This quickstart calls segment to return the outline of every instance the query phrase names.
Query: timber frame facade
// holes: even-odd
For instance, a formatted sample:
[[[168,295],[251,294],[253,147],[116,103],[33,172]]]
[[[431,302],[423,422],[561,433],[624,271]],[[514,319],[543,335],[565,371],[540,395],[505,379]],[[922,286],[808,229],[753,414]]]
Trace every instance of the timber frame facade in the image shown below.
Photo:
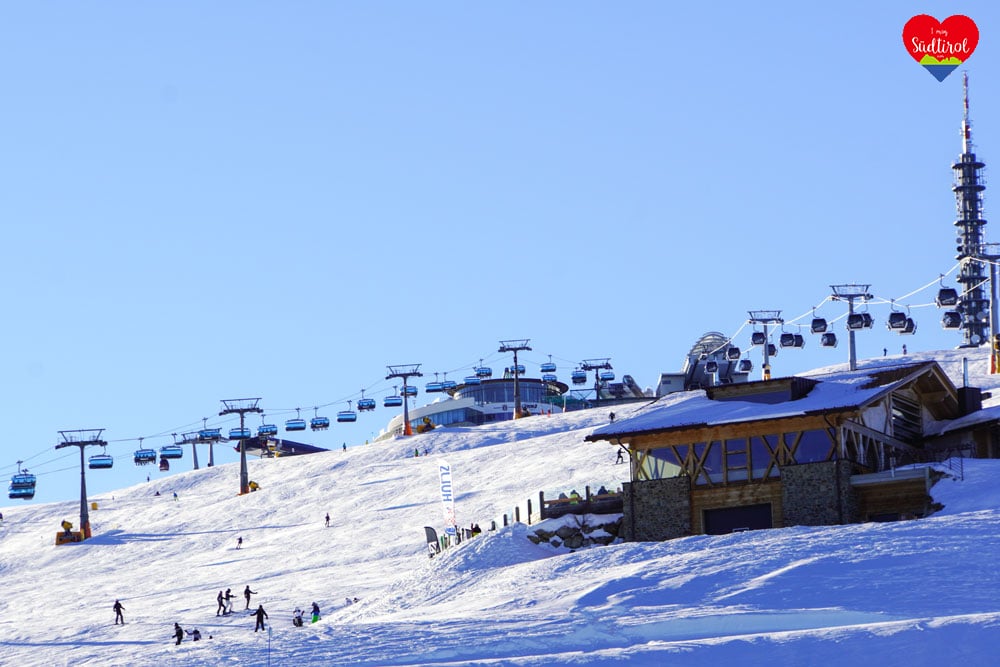
[[[932,480],[926,470],[916,473],[895,468],[930,459],[924,446],[928,427],[963,415],[958,391],[935,361],[855,371],[719,386],[677,397],[662,407],[653,402],[632,416],[596,430],[587,440],[604,440],[628,449],[632,481],[624,485],[624,537],[628,540],[660,540],[692,534],[716,534],[756,528],[834,524],[924,516],[931,511],[929,489]]]

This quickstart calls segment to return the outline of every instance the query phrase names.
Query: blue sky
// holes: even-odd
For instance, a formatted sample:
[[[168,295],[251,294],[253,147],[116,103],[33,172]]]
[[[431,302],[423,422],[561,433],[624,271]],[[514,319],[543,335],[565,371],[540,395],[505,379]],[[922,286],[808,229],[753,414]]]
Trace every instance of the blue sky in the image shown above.
[[[737,332],[751,308],[779,309],[790,319],[823,302],[832,283],[868,282],[878,297],[896,299],[955,266],[951,161],[960,153],[961,71],[939,83],[905,53],[901,27],[914,14],[968,14],[979,26],[982,41],[968,63],[975,148],[989,166],[1000,159],[997,80],[998,9],[984,1],[805,6],[792,2],[676,7],[657,2],[470,5],[455,3],[177,3],[164,5],[112,3],[79,7],[40,3],[6,8],[0,26],[5,103],[0,107],[3,240],[2,296],[8,313],[0,385],[7,435],[0,447],[0,476],[10,475],[18,458],[40,475],[37,501],[75,497],[78,477],[74,452],[53,450],[59,429],[104,428],[117,467],[87,474],[92,490],[115,488],[161,473],[130,465],[137,438],[156,448],[202,423],[233,426],[217,417],[220,399],[256,396],[275,422],[321,405],[330,417],[361,394],[379,399],[391,389],[385,365],[419,363],[427,381],[438,371],[457,381],[482,359],[498,369],[512,361],[496,353],[500,339],[530,338],[529,373],[551,354],[564,378],[583,359],[609,357],[617,372],[654,386],[658,372],[678,370],[689,346],[705,331]],[[911,308],[918,334],[905,338],[884,330],[885,306],[872,306],[877,328],[859,334],[859,356],[954,347],[960,336],[941,330],[936,308]],[[772,368],[780,375],[847,360],[846,345],[826,350],[811,336],[805,349],[781,351]],[[361,443],[384,427],[392,413],[382,409],[304,440],[321,446]],[[915,306],[933,301],[933,287],[904,301]],[[836,318],[845,307],[826,302],[819,313]],[[749,329],[735,341],[748,349]]]

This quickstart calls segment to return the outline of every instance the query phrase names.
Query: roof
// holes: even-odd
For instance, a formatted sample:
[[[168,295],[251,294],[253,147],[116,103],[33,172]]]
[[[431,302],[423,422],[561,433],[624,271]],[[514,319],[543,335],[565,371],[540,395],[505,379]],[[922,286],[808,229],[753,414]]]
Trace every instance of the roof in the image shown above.
[[[816,383],[807,394],[799,398],[770,404],[730,398],[715,401],[703,390],[680,392],[664,396],[624,418],[597,429],[585,439],[592,441],[688,429],[857,410],[881,399],[887,394],[928,374],[933,375],[953,397],[957,391],[935,361],[918,362],[815,374],[808,377]],[[751,387],[788,386],[789,378],[748,383]]]

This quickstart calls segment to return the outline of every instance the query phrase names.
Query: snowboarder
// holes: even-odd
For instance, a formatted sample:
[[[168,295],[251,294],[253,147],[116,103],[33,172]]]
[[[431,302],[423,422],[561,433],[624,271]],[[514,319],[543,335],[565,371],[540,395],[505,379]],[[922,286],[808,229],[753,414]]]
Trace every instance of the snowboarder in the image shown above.
[[[179,645],[182,641],[184,634],[183,629],[179,625],[179,624],[175,622],[174,629],[174,635],[176,639],[176,644],[174,645]]]
[[[116,614],[115,623],[117,625],[120,619],[122,625],[124,624],[124,620],[122,612],[124,608],[121,604],[119,600],[116,599],[113,608]]]
[[[192,631],[184,631],[191,636],[193,641],[199,641],[201,638],[201,632],[196,628]]]
[[[303,617],[302,619],[303,612],[300,608],[296,608],[293,613],[293,626],[298,627],[303,627]]]
[[[317,603],[314,601],[312,604],[312,609],[311,614],[312,612],[311,622],[316,623],[320,618],[320,609]]]
[[[241,549],[241,546],[243,541],[242,536],[239,536],[237,540],[237,544],[236,548],[237,550]]]
[[[248,584],[244,590],[244,594],[246,601],[246,605],[245,609],[249,609],[250,598],[252,594],[257,594],[256,592],[252,591]]]
[[[218,608],[217,609],[217,617],[220,613],[224,613],[226,609],[226,605],[225,605],[223,592],[224,591],[220,590],[217,597]]]
[[[325,516],[325,526],[328,527],[329,527],[330,523],[330,516],[328,512],[327,512]]]
[[[255,613],[256,618],[255,631],[261,630],[265,630],[264,622],[264,618],[269,618],[262,605],[259,605]]]

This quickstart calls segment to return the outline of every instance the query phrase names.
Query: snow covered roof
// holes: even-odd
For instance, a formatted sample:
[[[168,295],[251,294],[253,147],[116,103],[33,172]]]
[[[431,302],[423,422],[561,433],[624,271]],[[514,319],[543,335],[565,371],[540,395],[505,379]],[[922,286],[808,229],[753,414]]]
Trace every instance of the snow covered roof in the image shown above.
[[[931,375],[952,398],[957,391],[935,361],[921,361],[864,368],[856,371],[838,370],[810,375],[806,378],[786,378],[669,394],[623,418],[594,431],[586,440],[593,441],[660,432],[776,419],[855,410],[881,399],[884,395],[925,375]],[[791,384],[795,380],[810,380],[816,383],[799,397],[790,392],[791,399],[772,403],[737,399],[740,394],[749,397]]]

